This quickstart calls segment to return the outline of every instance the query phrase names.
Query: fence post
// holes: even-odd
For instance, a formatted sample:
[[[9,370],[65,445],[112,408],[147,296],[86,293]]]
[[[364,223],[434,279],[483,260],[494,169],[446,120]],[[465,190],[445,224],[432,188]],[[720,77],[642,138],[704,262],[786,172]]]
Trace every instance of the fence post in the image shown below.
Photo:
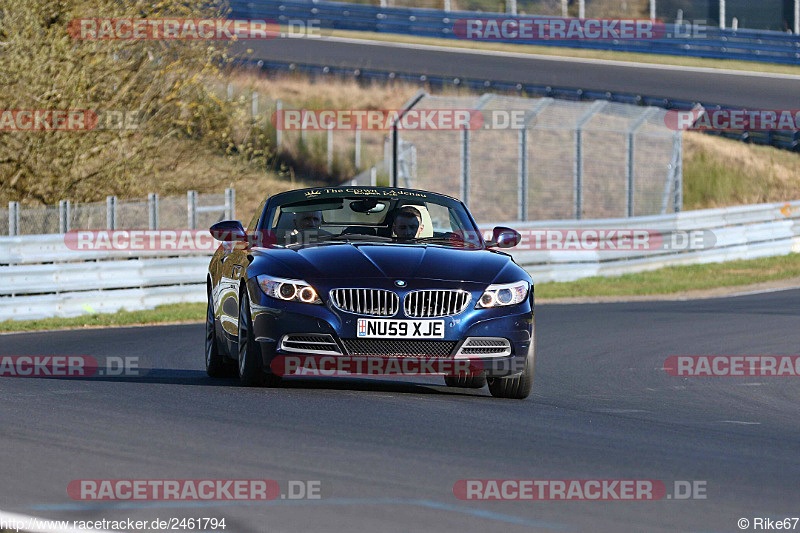
[[[444,0],[444,11],[447,11],[445,12],[451,11],[451,1],[449,0]]]
[[[595,101],[583,115],[578,119],[575,129],[576,140],[575,151],[574,176],[574,212],[576,220],[580,220],[582,215],[583,199],[582,191],[583,185],[582,181],[583,175],[583,127],[588,121],[608,103],[607,101]]]
[[[674,146],[673,150],[676,151],[676,162],[674,188],[674,212],[679,213],[682,209],[683,196],[682,187],[683,178],[682,157],[682,132],[678,131],[674,133]]]
[[[19,202],[15,201],[9,201],[9,236],[16,236],[20,234],[19,207]]]
[[[584,19],[585,17],[585,0],[579,0],[579,18]]]
[[[191,190],[187,192],[187,204],[188,226],[188,230],[195,230],[197,225],[197,191]]]
[[[356,171],[360,170],[361,164],[361,133],[360,124],[356,126],[355,135],[354,165]]]
[[[282,117],[282,110],[283,108],[281,100],[277,100],[276,103],[276,148],[280,148],[282,141],[282,130],[281,126],[283,122]]]
[[[398,149],[398,136],[399,136],[396,123],[392,125],[390,144],[391,142],[391,154],[390,177],[390,186],[397,188]]]
[[[794,32],[796,35],[800,35],[800,0],[794,0]]]
[[[460,152],[461,162],[461,175],[460,198],[465,205],[469,205],[470,166],[470,143],[469,130],[465,128],[461,130],[461,148]]]
[[[258,115],[258,92],[253,91],[251,95],[251,119],[254,123],[257,119]]]
[[[651,21],[657,20],[656,19],[656,0],[650,0],[650,17]]]
[[[59,200],[59,233],[63,234],[70,231],[70,202],[67,200]]]
[[[528,153],[527,141],[528,137],[528,126],[540,113],[554,101],[553,98],[546,97],[540,99],[524,116],[519,140],[518,183],[518,220],[523,221],[528,221],[529,176]]]
[[[726,0],[719,0],[719,29],[726,29]]]
[[[563,19],[568,17],[568,0],[561,0],[561,5],[562,15]]]
[[[423,98],[428,94],[421,88],[411,99],[404,104],[402,110],[397,117],[393,119],[391,134],[391,141],[390,180],[390,186],[394,187],[398,187],[398,159],[399,139],[398,124],[405,114],[411,109]],[[385,3],[385,0],[380,1]]]
[[[235,189],[231,188],[226,188],[225,193],[225,216],[226,220],[234,220],[236,216],[235,213]]]
[[[506,0],[506,13],[515,16],[517,15],[517,1],[515,0]]]
[[[159,219],[158,215],[159,197],[157,193],[148,193],[148,225],[150,230],[159,230]]]
[[[327,156],[327,171],[330,175],[333,171],[334,148],[333,143],[333,131],[332,126],[327,130],[326,142]]]
[[[649,107],[633,121],[627,131],[626,148],[627,161],[626,176],[626,217],[634,217],[635,185],[635,135],[637,131],[649,118],[657,109],[653,107]]]
[[[117,224],[117,200],[116,196],[107,196],[106,202],[107,212],[107,229],[112,230],[116,230]]]
[[[377,186],[377,169],[374,165],[370,170],[370,185],[374,187],[375,186]]]

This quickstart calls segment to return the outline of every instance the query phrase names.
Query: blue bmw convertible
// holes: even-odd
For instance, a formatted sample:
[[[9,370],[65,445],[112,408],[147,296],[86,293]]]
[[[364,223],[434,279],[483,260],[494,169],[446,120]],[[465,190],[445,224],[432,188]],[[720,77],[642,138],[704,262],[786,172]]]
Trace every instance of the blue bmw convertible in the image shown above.
[[[265,199],[246,230],[239,221],[223,221],[212,226],[211,233],[221,244],[211,260],[207,281],[208,303],[206,325],[205,358],[207,373],[213,377],[237,375],[244,385],[277,385],[285,374],[276,370],[276,361],[289,356],[323,356],[327,358],[422,358],[444,362],[470,360],[471,372],[444,372],[447,386],[477,388],[487,385],[493,397],[525,399],[532,389],[535,359],[534,291],[531,277],[500,249],[516,246],[522,237],[513,229],[496,227],[490,240],[485,240],[465,205],[455,198],[425,191],[398,188],[341,186],[288,191]]]

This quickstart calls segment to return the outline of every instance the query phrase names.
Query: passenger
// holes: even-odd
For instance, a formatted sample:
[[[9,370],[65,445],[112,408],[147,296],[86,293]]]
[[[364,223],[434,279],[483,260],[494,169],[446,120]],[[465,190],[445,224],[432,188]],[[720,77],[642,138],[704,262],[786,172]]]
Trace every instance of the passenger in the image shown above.
[[[420,233],[423,228],[422,217],[418,210],[410,206],[406,206],[395,210],[392,226],[392,232],[398,239],[407,240],[416,238]]]

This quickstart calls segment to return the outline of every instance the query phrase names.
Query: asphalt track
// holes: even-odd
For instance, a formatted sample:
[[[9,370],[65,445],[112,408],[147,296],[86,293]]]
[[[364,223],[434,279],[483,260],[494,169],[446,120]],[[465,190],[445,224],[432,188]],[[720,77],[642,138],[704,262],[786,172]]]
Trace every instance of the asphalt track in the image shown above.
[[[282,38],[238,43],[235,50],[240,53],[246,48],[254,51],[245,57],[256,60],[293,62],[316,65],[367,69],[475,79],[605,91],[615,91],[755,109],[795,109],[800,107],[800,76],[763,75],[671,67],[630,63],[608,62],[515,54],[481,53],[463,50],[322,37],[317,39]]]
[[[276,389],[242,388],[233,380],[211,380],[202,371],[202,324],[31,333],[0,336],[0,355],[137,356],[146,375],[138,378],[0,378],[0,510],[65,519],[147,519],[185,516],[227,518],[227,532],[296,531],[460,531],[734,532],[739,518],[800,516],[800,378],[681,378],[668,376],[661,367],[668,355],[733,354],[797,354],[800,346],[800,291],[790,291],[703,301],[538,306],[537,313],[539,348],[533,397],[523,401],[492,399],[487,392],[444,388],[437,377],[417,381],[377,379],[293,379]],[[90,503],[70,500],[65,487],[73,479],[152,479],[275,479],[285,491],[288,480],[319,480],[323,494],[321,500],[276,500],[265,503],[122,502]],[[655,479],[665,481],[670,493],[675,480],[706,481],[707,498],[695,500],[548,502],[466,502],[453,497],[454,482],[467,478],[518,479]]]

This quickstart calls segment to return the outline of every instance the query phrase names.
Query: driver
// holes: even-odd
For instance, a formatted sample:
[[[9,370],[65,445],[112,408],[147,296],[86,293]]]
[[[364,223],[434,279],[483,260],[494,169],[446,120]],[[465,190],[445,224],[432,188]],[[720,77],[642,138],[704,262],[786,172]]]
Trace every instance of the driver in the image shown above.
[[[296,234],[304,230],[313,229],[317,230],[320,228],[322,221],[322,211],[311,211],[309,212],[305,212],[295,213],[294,218],[294,224],[295,228],[292,234]]]
[[[394,219],[392,225],[392,232],[397,238],[406,240],[416,238],[420,233],[423,228],[422,217],[418,210],[410,206],[406,206],[396,210],[394,214]]]
[[[319,211],[308,211],[295,213],[293,222],[294,228],[287,236],[287,243],[308,243],[315,242],[318,237],[325,235],[332,235],[327,231],[321,228],[323,213]]]

